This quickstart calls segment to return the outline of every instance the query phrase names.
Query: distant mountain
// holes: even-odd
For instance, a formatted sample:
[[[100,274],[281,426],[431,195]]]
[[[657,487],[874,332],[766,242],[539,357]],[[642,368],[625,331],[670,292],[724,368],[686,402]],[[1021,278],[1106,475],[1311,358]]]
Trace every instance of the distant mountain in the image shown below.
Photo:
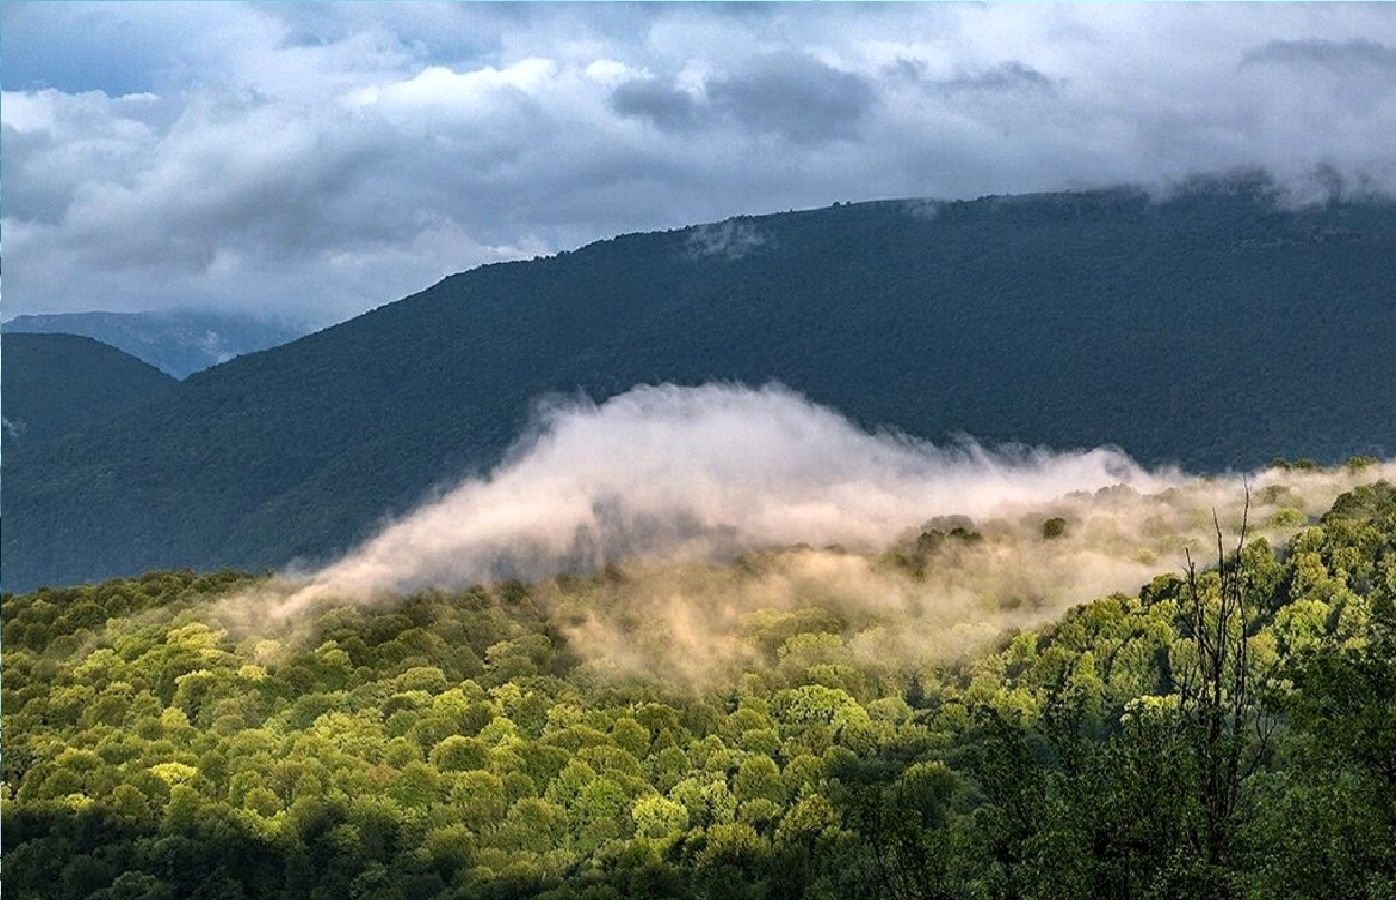
[[[101,423],[154,399],[177,383],[175,379],[144,362],[107,345],[85,337],[63,334],[6,334],[0,337],[0,389],[3,393],[3,447],[6,454],[19,445],[36,444],[77,429]]]
[[[291,341],[305,333],[307,329],[282,321],[272,321],[243,316],[185,310],[131,313],[91,312],[17,316],[0,326],[0,331],[11,333],[61,333],[83,335],[113,346],[149,363],[179,379],[242,354],[263,350]]]
[[[1396,203],[1346,202],[1295,210],[1277,204],[1261,184],[1191,189],[1163,202],[1126,190],[931,203],[898,201],[853,204],[617,238],[545,259],[481,267],[307,338],[194,375],[153,403],[74,435],[5,456],[3,583],[14,589],[173,566],[271,566],[341,550],[442,482],[494,463],[526,423],[531,402],[544,393],[583,391],[600,400],[643,382],[780,381],[868,426],[886,425],[936,440],[957,433],[1064,448],[1114,443],[1148,463],[1175,461],[1202,471],[1254,466],[1280,455],[1337,459],[1356,452],[1396,452]]]

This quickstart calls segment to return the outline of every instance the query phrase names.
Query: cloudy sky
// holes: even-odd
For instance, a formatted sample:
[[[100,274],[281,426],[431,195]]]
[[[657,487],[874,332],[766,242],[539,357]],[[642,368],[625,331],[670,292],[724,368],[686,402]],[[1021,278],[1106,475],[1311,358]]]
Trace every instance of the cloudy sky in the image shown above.
[[[957,198],[1137,181],[1163,185],[1186,174],[1263,165],[1303,193],[1321,164],[1366,190],[1396,186],[1396,7],[1383,4],[1091,5],[555,5],[21,4],[0,8],[0,101],[5,313],[194,306],[282,315],[322,324],[376,306],[481,262],[537,255],[618,233],[850,200],[910,196]]]

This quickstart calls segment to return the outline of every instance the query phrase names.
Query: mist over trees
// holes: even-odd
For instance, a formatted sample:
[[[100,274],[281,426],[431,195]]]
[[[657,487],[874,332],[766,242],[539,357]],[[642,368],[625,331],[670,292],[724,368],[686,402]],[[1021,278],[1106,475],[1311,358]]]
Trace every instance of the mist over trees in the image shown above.
[[[1392,897],[1396,872],[1396,487],[1382,481],[1351,491],[1285,546],[1239,535],[1227,521],[1217,548],[1196,548],[1197,566],[1085,604],[1036,629],[1011,632],[972,652],[878,665],[850,653],[854,624],[818,604],[748,617],[751,664],[706,686],[614,672],[569,644],[559,596],[605,590],[625,573],[456,591],[424,591],[380,606],[320,606],[274,628],[233,615],[225,600],[261,583],[249,574],[173,572],[4,598],[4,877],[17,898],[518,898],[715,897],[1070,898]],[[922,578],[955,543],[976,540],[972,525],[907,542],[884,560]],[[637,641],[653,623],[633,621]]]

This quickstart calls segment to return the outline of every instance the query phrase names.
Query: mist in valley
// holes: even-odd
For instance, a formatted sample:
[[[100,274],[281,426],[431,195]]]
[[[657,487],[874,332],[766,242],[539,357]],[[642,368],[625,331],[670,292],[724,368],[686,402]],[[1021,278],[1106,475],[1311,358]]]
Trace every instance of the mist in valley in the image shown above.
[[[1196,477],[1173,468],[1146,469],[1115,448],[1066,451],[980,445],[969,439],[944,447],[896,433],[873,433],[783,387],[712,384],[699,387],[641,386],[600,404],[570,398],[540,405],[534,425],[493,473],[458,484],[323,569],[287,572],[224,605],[259,627],[287,627],[308,611],[336,605],[383,605],[421,589],[455,590],[510,580],[528,581],[587,665],[600,671],[696,681],[733,676],[749,665],[780,662],[759,635],[780,632],[782,621],[810,623],[845,639],[837,653],[863,666],[919,664],[969,652],[1011,629],[1038,625],[1077,604],[1115,592],[1133,593],[1153,578],[1181,568],[1187,548],[1205,558],[1218,526],[1232,536],[1247,517],[1251,536],[1280,546],[1353,485],[1396,473],[1391,462],[1331,469],[1273,467],[1259,472]]]

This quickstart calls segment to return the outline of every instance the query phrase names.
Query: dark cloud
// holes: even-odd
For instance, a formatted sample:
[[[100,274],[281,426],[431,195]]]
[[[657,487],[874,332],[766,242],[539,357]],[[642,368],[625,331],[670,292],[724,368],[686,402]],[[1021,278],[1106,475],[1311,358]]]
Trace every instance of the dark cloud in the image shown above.
[[[888,79],[902,82],[930,93],[945,95],[966,94],[971,96],[998,93],[1034,93],[1044,96],[1056,93],[1058,82],[1027,63],[1015,60],[1010,60],[986,67],[959,71],[951,76],[937,76],[925,60],[900,58],[886,69]]]
[[[973,74],[962,75],[936,82],[936,86],[949,91],[1026,91],[1053,94],[1056,89],[1056,82],[1032,66],[1018,61],[1007,61]]]
[[[834,68],[806,54],[783,53],[761,56],[743,70],[732,75],[710,79],[704,88],[714,109],[730,116],[743,127],[775,133],[795,142],[814,143],[855,137],[860,122],[876,100],[876,92],[869,78]]]
[[[622,115],[646,119],[661,128],[672,130],[686,130],[698,124],[702,111],[699,101],[687,92],[655,78],[644,78],[624,83],[615,89],[611,96],[611,104],[616,111]]]
[[[731,72],[708,78],[700,96],[653,76],[632,80],[618,86],[611,95],[611,106],[622,115],[645,119],[664,130],[684,131],[726,120],[750,132],[774,134],[794,142],[812,144],[855,137],[859,123],[877,99],[876,87],[869,78],[834,68],[808,55],[788,52],[760,56]]]
[[[1355,39],[1341,42],[1321,39],[1271,41],[1245,54],[1242,61],[1242,66],[1269,63],[1314,65],[1332,68],[1366,68],[1396,73],[1396,49],[1368,39]]]

